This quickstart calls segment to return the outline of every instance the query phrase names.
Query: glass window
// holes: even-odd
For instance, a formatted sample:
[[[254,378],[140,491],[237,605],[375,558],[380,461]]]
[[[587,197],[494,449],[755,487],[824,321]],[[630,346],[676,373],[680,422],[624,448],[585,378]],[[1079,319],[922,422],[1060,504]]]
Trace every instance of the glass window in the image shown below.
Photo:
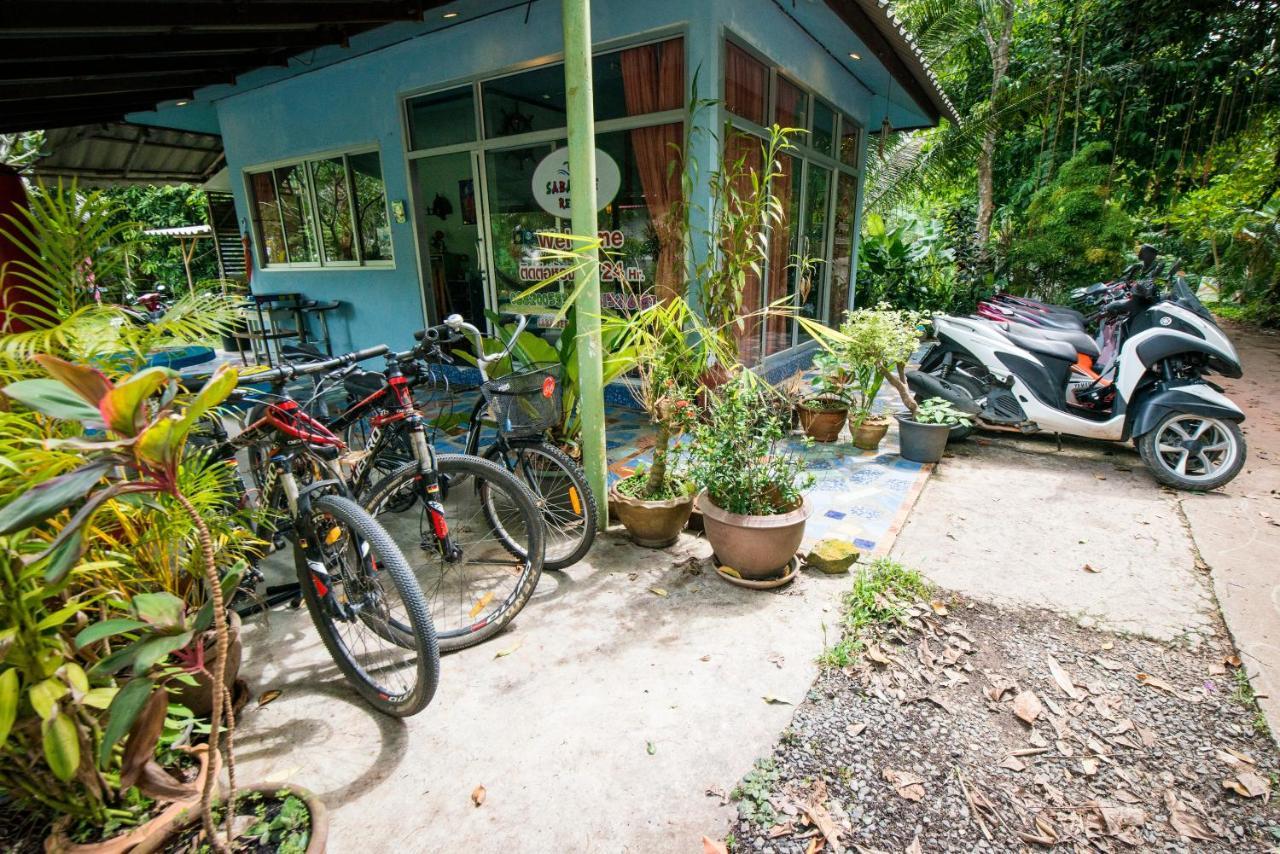
[[[505,137],[536,131],[566,127],[566,103],[563,65],[558,63],[485,82],[481,86],[484,117],[484,133],[487,138]]]
[[[275,178],[281,217],[290,263],[312,263],[318,260],[311,224],[312,220],[309,188],[305,170],[300,163],[275,169]]]
[[[815,100],[814,106],[813,127],[811,137],[811,145],[817,150],[825,154],[834,156],[835,128],[835,114],[831,107],[819,100]]]
[[[317,205],[317,220],[320,244],[324,262],[357,261],[349,186],[343,157],[312,161],[310,165]]]
[[[808,95],[804,90],[779,75],[775,95],[775,122],[783,127],[805,129],[807,125]]]
[[[858,162],[860,135],[860,129],[855,121],[847,115],[841,115],[841,132],[839,158],[842,163],[855,168],[858,166]]]
[[[832,173],[829,169],[809,163],[806,167],[805,207],[800,224],[802,242],[800,256],[809,262],[808,268],[802,271],[802,279],[799,286],[799,312],[807,317],[819,320],[824,300],[823,285],[827,260],[830,256],[827,240],[828,230],[828,209]]]
[[[250,175],[250,183],[253,196],[253,209],[254,223],[259,240],[260,255],[262,266],[287,263],[288,259],[283,229],[281,223],[273,174],[269,171]]]
[[[389,219],[379,156],[376,151],[289,164],[270,170],[248,174],[250,200],[261,265],[348,263],[393,260]]]
[[[759,125],[766,124],[766,95],[769,75],[767,67],[742,49],[730,42],[725,42],[725,108],[732,113]]]
[[[838,173],[836,177],[837,182],[831,263],[831,295],[827,321],[829,325],[838,326],[843,320],[848,304],[852,271],[853,225],[855,217],[857,180],[853,175]]]
[[[365,261],[392,260],[390,228],[379,154],[375,151],[350,155],[348,159],[352,182],[355,188],[356,220],[362,256]]]
[[[780,155],[779,160],[780,175],[775,181],[774,191],[779,200],[783,214],[783,218],[772,226],[770,236],[767,298],[770,305],[784,299],[793,304],[796,287],[795,257],[800,250],[797,224],[800,219],[800,204],[802,193],[802,162],[788,155]],[[766,319],[765,340],[765,354],[770,355],[792,347],[793,331],[796,324],[785,316],[771,315]]]
[[[407,102],[410,144],[412,150],[417,150],[475,141],[474,95],[472,86],[468,85],[454,89],[413,98]]]

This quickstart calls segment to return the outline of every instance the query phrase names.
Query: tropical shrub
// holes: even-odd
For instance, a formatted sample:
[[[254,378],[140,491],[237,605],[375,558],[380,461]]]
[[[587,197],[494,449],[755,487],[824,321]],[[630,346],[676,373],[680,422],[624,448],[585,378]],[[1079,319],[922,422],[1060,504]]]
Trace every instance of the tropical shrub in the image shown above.
[[[1084,147],[1061,167],[1053,180],[1035,192],[1027,208],[1025,222],[1013,240],[1009,255],[1010,274],[1014,285],[1020,290],[1054,302],[1064,302],[1064,294],[1072,288],[1107,279],[1124,265],[1126,251],[1133,242],[1134,224],[1119,202],[1110,195],[1108,156],[1111,148],[1105,143],[1094,143]]]
[[[867,305],[875,305],[884,302],[909,310],[951,313],[971,309],[974,302],[972,288],[962,286],[958,276],[955,250],[950,246],[941,221],[919,217],[905,211],[896,211],[886,216],[869,212],[864,218],[858,253],[857,303]]]

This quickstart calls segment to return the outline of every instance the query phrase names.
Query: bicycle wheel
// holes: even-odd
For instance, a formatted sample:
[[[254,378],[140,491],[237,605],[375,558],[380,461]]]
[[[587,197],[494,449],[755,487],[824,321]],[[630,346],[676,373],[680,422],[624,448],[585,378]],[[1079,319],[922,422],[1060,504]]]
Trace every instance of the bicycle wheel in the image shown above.
[[[506,451],[498,444],[491,445],[484,453],[484,458],[502,465],[515,476],[530,490],[542,514],[546,530],[544,570],[561,570],[576,563],[586,555],[594,542],[598,520],[594,496],[583,471],[568,455],[554,445],[538,440],[526,441],[508,440]]]
[[[355,502],[342,496],[324,495],[312,503],[312,521],[317,536],[321,538],[327,585],[312,577],[301,548],[295,547],[295,565],[306,605],[325,646],[344,675],[373,707],[391,716],[408,717],[422,710],[432,699],[439,681],[439,646],[426,603],[407,562],[387,531]]]
[[[405,506],[404,495],[417,495],[421,488],[417,462],[409,463],[374,486],[364,504],[399,544],[423,592],[443,651],[453,651],[479,644],[503,629],[527,603],[542,573],[545,533],[534,499],[520,482],[499,466],[473,456],[443,455],[436,457],[444,519],[457,554],[444,556],[428,509],[421,500]]]

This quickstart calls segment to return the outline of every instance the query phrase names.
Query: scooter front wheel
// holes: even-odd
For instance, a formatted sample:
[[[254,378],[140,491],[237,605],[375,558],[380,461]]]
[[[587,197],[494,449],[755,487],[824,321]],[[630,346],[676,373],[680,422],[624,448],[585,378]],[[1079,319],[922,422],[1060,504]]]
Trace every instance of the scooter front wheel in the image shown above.
[[[1239,473],[1245,461],[1247,446],[1238,423],[1203,415],[1176,411],[1167,415],[1150,431],[1138,438],[1137,447],[1145,463],[1160,483],[1182,490],[1211,490],[1227,484]]]

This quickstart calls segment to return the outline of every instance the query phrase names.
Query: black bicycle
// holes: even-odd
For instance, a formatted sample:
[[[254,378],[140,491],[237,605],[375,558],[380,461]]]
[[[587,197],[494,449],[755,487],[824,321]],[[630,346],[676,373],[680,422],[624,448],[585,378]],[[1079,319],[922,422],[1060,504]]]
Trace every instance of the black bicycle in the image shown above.
[[[269,385],[270,393],[241,388],[233,391],[231,402],[251,404],[248,423],[235,437],[228,437],[218,418],[206,418],[201,425],[209,454],[234,463],[237,451],[247,451],[257,497],[245,489],[242,500],[266,510],[255,533],[280,549],[286,541],[292,544],[297,583],[268,589],[267,603],[304,600],[323,642],[344,675],[368,702],[383,713],[403,717],[419,712],[432,700],[439,681],[439,645],[427,604],[404,555],[387,530],[353,499],[333,464],[343,447],[342,441],[285,392],[285,383],[301,375],[330,372],[386,352],[386,347],[378,347],[299,367],[285,367],[242,377],[240,384]],[[265,605],[241,590],[232,604],[241,614],[259,610]],[[250,577],[255,581],[262,577],[255,567]]]

